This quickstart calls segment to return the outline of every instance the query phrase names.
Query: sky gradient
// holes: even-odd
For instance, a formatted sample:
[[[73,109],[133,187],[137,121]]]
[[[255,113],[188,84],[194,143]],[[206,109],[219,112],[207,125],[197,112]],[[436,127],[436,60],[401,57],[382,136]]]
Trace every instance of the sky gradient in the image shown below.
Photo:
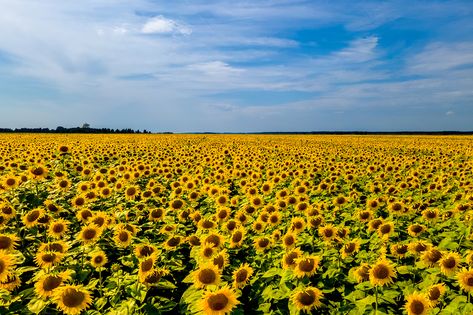
[[[87,122],[93,127],[146,129],[156,132],[233,132],[347,130],[374,131],[396,131],[473,130],[473,5],[472,1],[210,1],[135,1],[105,0],[53,1],[3,0],[0,16],[0,127],[75,127]]]

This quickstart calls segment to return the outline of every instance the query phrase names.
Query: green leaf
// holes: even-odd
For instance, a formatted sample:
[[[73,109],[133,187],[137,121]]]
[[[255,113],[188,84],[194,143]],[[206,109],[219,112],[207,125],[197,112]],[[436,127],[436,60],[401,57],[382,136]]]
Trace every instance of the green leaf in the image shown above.
[[[38,298],[34,298],[28,303],[27,307],[29,310],[30,311],[35,314],[38,314],[50,303],[48,302]]]
[[[268,270],[264,273],[262,277],[264,278],[268,278],[273,277],[277,275],[281,275],[282,273],[282,269],[280,268],[276,268],[276,267]]]

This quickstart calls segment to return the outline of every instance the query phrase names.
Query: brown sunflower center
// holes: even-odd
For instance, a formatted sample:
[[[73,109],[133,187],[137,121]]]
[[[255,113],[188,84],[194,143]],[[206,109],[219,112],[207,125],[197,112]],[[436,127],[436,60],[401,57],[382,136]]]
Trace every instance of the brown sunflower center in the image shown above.
[[[421,301],[417,300],[413,300],[409,306],[409,311],[410,309],[411,314],[423,314],[424,310],[425,310],[425,306],[424,305]]]
[[[208,303],[209,308],[213,311],[220,311],[224,309],[228,305],[229,301],[226,295],[221,293],[219,293],[217,294],[211,295],[208,299],[207,303]]]
[[[284,243],[286,246],[290,246],[294,244],[295,241],[293,236],[291,235],[289,235],[284,238]]]
[[[54,233],[62,233],[64,230],[64,225],[61,223],[58,223],[54,224],[52,229]]]
[[[171,205],[173,209],[179,209],[183,206],[183,202],[180,200],[175,200],[171,203],[173,204]]]
[[[96,230],[92,228],[89,228],[84,231],[83,236],[85,240],[90,240],[94,238],[97,235],[97,231]]]
[[[12,240],[7,236],[0,236],[0,249],[6,249],[10,248],[12,244]]]
[[[236,282],[245,282],[248,276],[248,271],[246,269],[242,269],[238,271],[235,278],[236,280]]]
[[[100,264],[104,261],[104,257],[100,255],[96,256],[94,258],[94,263],[96,264]]]
[[[380,227],[380,232],[383,234],[389,234],[391,231],[391,226],[389,224],[385,224]]]
[[[199,272],[198,277],[199,281],[204,284],[209,284],[214,283],[215,279],[216,281],[217,276],[214,271],[215,270],[209,269],[203,269]]]
[[[232,237],[232,241],[235,243],[237,243],[241,241],[242,237],[243,237],[242,232],[238,231],[234,233],[233,233]]]
[[[151,247],[146,245],[147,246],[142,247],[140,250],[140,255],[143,256],[147,256],[151,255],[154,251],[155,250]]]
[[[438,300],[440,296],[441,293],[439,289],[440,288],[434,287],[430,289],[429,294],[429,299],[432,301]]]
[[[313,304],[316,300],[316,297],[314,292],[310,290],[306,290],[308,291],[301,292],[298,294],[297,299],[301,304],[305,306],[309,306]]]
[[[416,225],[411,226],[411,230],[412,232],[417,234],[418,233],[422,232],[423,229],[421,225],[416,224]]]
[[[467,285],[471,287],[473,287],[473,275],[469,275],[466,280]]]
[[[258,245],[262,248],[264,248],[268,246],[269,244],[269,239],[265,238],[261,238],[263,239],[258,240]]]
[[[180,238],[178,237],[174,237],[170,238],[167,242],[167,245],[173,247],[174,247],[178,246],[180,242]]]
[[[40,211],[38,210],[34,210],[32,211],[28,214],[26,218],[28,222],[32,222],[36,221],[39,217],[40,215]]]
[[[48,276],[43,282],[42,286],[44,291],[51,291],[58,287],[62,282],[62,281],[61,277],[52,276]]]
[[[285,258],[285,261],[287,265],[294,265],[295,263],[295,259],[299,257],[298,256],[297,252],[292,252],[288,254],[287,254]]]
[[[352,253],[354,252],[356,248],[356,244],[354,243],[349,243],[345,245],[345,252],[348,253]]]
[[[150,259],[147,259],[142,262],[141,263],[140,268],[142,272],[146,272],[150,271],[153,267],[153,259],[149,258]]]
[[[307,258],[309,259],[304,259],[299,262],[298,266],[301,271],[306,272],[311,272],[313,271],[315,267],[315,263],[314,259],[313,259]]]
[[[218,235],[213,234],[209,235],[206,239],[205,242],[212,243],[217,247],[220,246],[220,239]]]
[[[379,266],[375,266],[373,272],[374,277],[378,279],[385,279],[389,277],[389,270],[387,266],[381,265],[377,265]]]
[[[85,299],[85,294],[75,289],[68,289],[62,296],[62,301],[66,307],[74,308],[77,307],[83,303]]]
[[[129,236],[128,232],[124,231],[123,231],[119,233],[119,237],[118,237],[121,242],[127,242],[129,240]]]
[[[453,257],[449,257],[443,262],[443,266],[448,269],[451,269],[455,267],[456,266],[456,262],[454,258]]]
[[[53,253],[48,253],[44,254],[41,258],[42,261],[48,263],[54,262],[54,261],[56,257],[57,256]]]

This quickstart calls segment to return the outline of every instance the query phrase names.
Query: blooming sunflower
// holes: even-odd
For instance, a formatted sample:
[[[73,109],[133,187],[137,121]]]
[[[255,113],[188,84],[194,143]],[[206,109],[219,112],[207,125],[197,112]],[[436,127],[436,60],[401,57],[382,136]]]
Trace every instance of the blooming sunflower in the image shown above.
[[[152,255],[145,258],[139,261],[139,266],[138,275],[141,282],[144,282],[147,276],[148,276],[155,271],[154,266],[156,261],[156,257],[153,253]]]
[[[244,227],[240,227],[234,231],[233,232],[230,239],[230,248],[234,248],[239,247],[242,245],[245,235],[246,230],[245,229]]]
[[[315,274],[320,262],[320,257],[312,255],[309,256],[296,258],[295,260],[295,264],[294,273],[298,278],[306,276],[309,277]]]
[[[262,237],[260,237],[254,240],[254,246],[257,252],[263,252],[268,249],[271,245],[271,240],[268,238],[264,236]]]
[[[88,225],[83,227],[79,233],[79,237],[78,237],[82,242],[85,245],[87,245],[95,243],[100,237],[102,233],[102,230],[94,224],[90,224]]]
[[[438,264],[439,260],[442,258],[443,254],[439,250],[435,248],[431,248],[431,249],[425,251],[421,254],[421,258],[422,260],[427,266],[432,267]]]
[[[291,296],[291,300],[294,305],[297,309],[297,310],[309,313],[314,309],[321,306],[321,302],[320,300],[323,296],[322,291],[314,287],[310,286],[308,287],[302,288],[295,291],[295,293]]]
[[[23,222],[26,227],[29,228],[33,227],[39,224],[38,220],[44,215],[44,210],[40,208],[36,208],[36,209],[31,210],[24,215],[22,219]]]
[[[63,219],[60,218],[50,223],[48,230],[48,234],[50,237],[58,239],[61,238],[67,233],[69,222]]]
[[[369,274],[369,279],[372,285],[377,286],[383,286],[393,282],[393,279],[396,275],[394,268],[390,262],[384,259],[381,259],[373,265],[370,269]]]
[[[286,249],[294,247],[296,243],[297,239],[296,234],[292,232],[287,232],[282,238],[282,243],[284,247]]]
[[[194,285],[199,288],[204,288],[210,285],[218,285],[220,281],[220,273],[217,266],[212,263],[206,263],[199,266],[197,270],[193,272]]]
[[[17,243],[19,239],[16,235],[12,234],[0,234],[0,250],[4,250],[9,251],[13,250],[17,245]]]
[[[214,292],[210,291],[206,291],[202,299],[199,303],[205,314],[212,315],[223,315],[231,313],[234,307],[239,304],[237,297],[235,292],[227,286],[225,286]]]
[[[115,230],[113,239],[116,246],[120,247],[121,248],[126,248],[131,244],[132,240],[132,236],[131,232],[124,228],[120,228]]]
[[[146,244],[140,244],[136,246],[135,245],[134,252],[137,258],[142,258],[147,257],[158,251],[154,245]]]
[[[340,250],[341,256],[343,259],[349,256],[351,256],[358,252],[360,249],[360,241],[357,239],[353,239],[353,240],[346,242],[342,248]]]
[[[431,305],[436,305],[439,301],[441,297],[442,297],[446,290],[446,288],[444,284],[442,282],[441,284],[437,284],[430,287],[427,293],[427,296],[430,301]]]
[[[285,254],[284,255],[282,259],[282,264],[284,269],[294,269],[296,266],[296,259],[300,258],[303,254],[303,253],[299,248],[295,248],[289,251]]]
[[[461,258],[459,254],[454,252],[450,253],[446,253],[439,261],[440,268],[442,273],[448,276],[453,275],[458,269],[461,262]]]
[[[0,250],[0,282],[4,282],[7,281],[10,276],[12,276],[13,269],[16,262],[15,257],[11,254],[7,252],[4,250]]]
[[[57,305],[59,309],[68,315],[75,315],[80,314],[84,310],[88,308],[92,302],[92,297],[88,290],[87,290],[80,285],[65,285],[57,288],[53,294],[53,300]]]
[[[368,281],[370,276],[370,269],[368,264],[366,263],[362,263],[361,265],[353,269],[353,276],[354,276],[356,281],[359,283],[366,281]]]
[[[462,271],[457,274],[457,279],[458,283],[461,288],[462,289],[470,295],[473,291],[473,270],[471,269],[468,270],[464,269]]]
[[[42,268],[49,268],[53,266],[58,264],[62,259],[64,255],[61,253],[52,251],[48,251],[44,252],[40,251],[36,254],[35,259],[35,261],[38,266]]]
[[[97,251],[93,251],[90,255],[90,262],[93,267],[97,269],[103,267],[108,261],[108,259],[105,253],[101,250],[95,250]]]
[[[249,279],[253,273],[253,268],[252,268],[246,263],[241,265],[240,266],[240,267],[233,272],[233,286],[236,288],[243,288],[247,283]]]
[[[67,270],[57,274],[42,274],[36,282],[34,286],[35,291],[38,296],[43,298],[47,298],[53,295],[56,289],[61,286],[65,282],[71,280],[72,270]]]
[[[328,224],[322,227],[319,227],[318,231],[320,236],[322,237],[325,242],[329,242],[335,239],[336,237],[336,229],[332,224]]]
[[[11,292],[12,291],[19,287],[21,285],[21,281],[20,277],[14,274],[12,274],[12,275],[8,277],[6,281],[0,281],[0,289],[3,289]]]
[[[407,302],[406,302],[405,306],[404,306],[406,310],[408,315],[426,315],[431,307],[429,299],[424,294],[420,294],[416,292],[414,292],[406,297]]]

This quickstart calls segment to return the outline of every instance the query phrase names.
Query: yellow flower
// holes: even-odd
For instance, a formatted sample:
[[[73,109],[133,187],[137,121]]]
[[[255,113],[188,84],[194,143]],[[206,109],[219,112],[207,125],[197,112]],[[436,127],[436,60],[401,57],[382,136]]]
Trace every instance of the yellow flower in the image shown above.
[[[249,279],[253,273],[253,268],[252,268],[246,263],[241,265],[240,266],[240,267],[233,272],[233,284],[235,288],[243,288],[247,283]]]
[[[463,290],[469,294],[473,293],[473,270],[470,269],[468,270],[465,269],[463,270],[457,274],[457,277],[458,283]]]
[[[4,282],[7,281],[10,276],[12,276],[13,269],[15,265],[16,261],[14,256],[4,250],[0,250],[0,282]]]
[[[306,276],[309,277],[315,274],[320,262],[320,258],[317,256],[310,255],[310,256],[295,258],[295,263],[294,274],[298,277],[302,277]]]
[[[50,223],[48,230],[48,235],[54,238],[59,238],[63,237],[65,233],[67,233],[69,222],[63,219],[59,218]]]
[[[57,274],[43,274],[36,282],[34,286],[36,294],[40,297],[47,298],[53,295],[56,289],[62,285],[65,281],[71,280],[71,276],[72,272],[71,270],[67,270]]]
[[[308,313],[317,308],[321,306],[321,302],[320,300],[323,296],[322,291],[317,288],[309,286],[304,288],[297,289],[291,297],[292,302],[299,311],[307,312]]]
[[[57,305],[59,309],[68,315],[75,315],[79,314],[84,310],[88,308],[92,302],[91,294],[86,289],[79,285],[66,285],[60,287],[56,289],[53,295],[53,300]]]
[[[461,262],[461,258],[459,254],[454,252],[452,253],[446,253],[439,261],[440,268],[442,273],[448,276],[453,275],[457,270],[458,269]]]
[[[394,278],[396,274],[394,268],[390,262],[384,259],[381,259],[373,265],[370,269],[369,274],[369,278],[372,285],[377,286],[383,286],[392,283]]]
[[[427,296],[430,301],[432,305],[436,305],[439,301],[441,297],[442,297],[446,290],[446,288],[444,284],[443,283],[441,284],[437,284],[430,287],[427,293]]]
[[[99,268],[104,266],[108,261],[108,259],[105,253],[106,252],[100,251],[102,250],[98,250],[93,252],[90,254],[90,261],[91,265],[95,268]]]
[[[426,315],[431,307],[429,299],[423,294],[420,294],[416,292],[413,293],[406,297],[407,303],[406,301],[405,308],[406,310],[408,315]]]
[[[231,313],[234,307],[239,304],[235,292],[227,286],[225,286],[214,292],[208,291],[205,292],[203,297],[199,304],[205,314],[210,315],[223,315]]]
[[[212,263],[206,263],[199,266],[197,270],[193,272],[194,285],[199,288],[204,288],[210,285],[218,285],[220,281],[220,273],[217,266]]]

